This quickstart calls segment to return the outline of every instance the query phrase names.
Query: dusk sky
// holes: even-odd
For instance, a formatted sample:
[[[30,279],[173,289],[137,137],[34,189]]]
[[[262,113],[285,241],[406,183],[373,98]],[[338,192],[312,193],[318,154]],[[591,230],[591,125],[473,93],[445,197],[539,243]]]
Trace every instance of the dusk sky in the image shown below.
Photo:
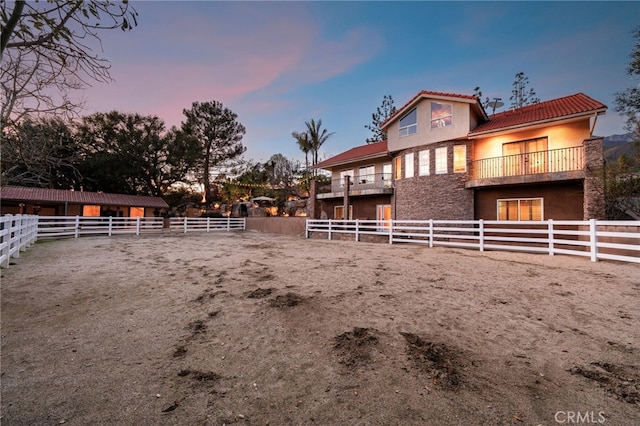
[[[138,26],[129,32],[111,31],[102,33],[103,55],[111,62],[113,83],[95,85],[83,93],[88,113],[113,110],[159,116],[168,126],[179,126],[184,117],[181,111],[195,102],[217,100],[236,113],[247,131],[242,143],[248,148],[244,158],[265,162],[272,154],[281,153],[292,159],[305,159],[290,132],[305,130],[305,121],[322,119],[324,127],[335,134],[324,144],[320,157],[326,158],[363,143],[372,133],[365,128],[385,95],[391,95],[399,108],[422,89],[471,95],[477,85],[488,98],[501,97],[507,109],[515,74],[522,70],[542,101],[581,92],[609,106],[606,115],[598,119],[595,134],[605,136],[624,133],[624,119],[615,112],[614,94],[639,83],[625,74],[634,41],[632,31],[640,22],[640,2],[212,2],[135,1],[130,2],[139,13]]]

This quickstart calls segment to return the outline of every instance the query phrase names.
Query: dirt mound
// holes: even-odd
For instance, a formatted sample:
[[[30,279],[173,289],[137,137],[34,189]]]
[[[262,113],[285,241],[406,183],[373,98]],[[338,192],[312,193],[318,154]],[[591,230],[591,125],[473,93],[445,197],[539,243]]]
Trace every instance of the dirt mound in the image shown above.
[[[295,293],[289,292],[284,295],[280,295],[271,300],[270,305],[273,307],[283,308],[284,307],[292,307],[302,303],[305,299],[301,296]]]
[[[407,345],[406,351],[411,361],[413,362],[417,369],[430,375],[436,385],[448,390],[456,390],[462,385],[463,379],[462,375],[460,371],[462,367],[459,351],[450,347],[443,343],[438,343],[426,340],[415,334],[401,332],[400,334],[405,338]]]
[[[587,367],[575,366],[569,370],[571,374],[579,375],[596,382],[600,386],[605,389],[606,393],[620,400],[631,404],[640,405],[640,370],[638,367],[629,365],[618,365],[602,362],[593,362]]]
[[[374,346],[378,344],[377,329],[354,327],[352,331],[346,332],[335,337],[335,343],[334,348],[341,358],[340,362],[350,368],[356,368],[371,363],[371,351]]]
[[[257,288],[257,289],[250,292],[247,295],[248,298],[258,298],[256,299],[264,298],[272,294],[273,289],[271,288]]]

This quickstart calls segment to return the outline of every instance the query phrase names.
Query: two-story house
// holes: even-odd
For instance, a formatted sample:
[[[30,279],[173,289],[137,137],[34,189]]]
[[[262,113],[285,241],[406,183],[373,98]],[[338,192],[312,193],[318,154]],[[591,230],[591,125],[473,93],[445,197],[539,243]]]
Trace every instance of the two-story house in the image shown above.
[[[328,159],[316,166],[332,171],[332,189],[328,192],[317,190],[322,212],[332,218],[342,218],[345,206],[349,206],[351,218],[372,219],[450,219],[525,220],[602,218],[604,214],[604,200],[600,183],[603,162],[601,138],[594,138],[593,131],[598,116],[606,112],[605,105],[581,93],[487,116],[478,98],[472,96],[435,92],[421,91],[381,125],[389,137],[384,150],[385,143],[360,146]],[[367,170],[381,174],[380,181],[374,180],[378,193],[359,192],[360,174]],[[344,176],[354,177],[345,197]],[[384,178],[391,172],[391,179]]]

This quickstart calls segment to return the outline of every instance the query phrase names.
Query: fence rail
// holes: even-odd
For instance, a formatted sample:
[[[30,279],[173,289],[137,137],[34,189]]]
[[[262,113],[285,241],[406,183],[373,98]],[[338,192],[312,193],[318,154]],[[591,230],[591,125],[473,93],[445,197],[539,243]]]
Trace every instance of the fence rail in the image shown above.
[[[184,233],[197,231],[202,232],[246,230],[246,222],[244,218],[172,218],[168,220],[152,217],[104,217],[58,216],[10,215],[0,216],[0,267],[9,267],[10,259],[19,257],[19,253],[24,250],[39,239],[91,236],[110,236],[127,234],[136,235],[151,233],[174,232]]]
[[[11,258],[18,258],[21,251],[25,251],[30,245],[36,242],[37,238],[37,217],[20,215],[18,216],[7,215],[0,218],[0,266],[5,268],[9,266]]]
[[[306,225],[306,237],[310,238],[314,233],[327,235],[327,239],[345,239],[344,235],[353,235],[354,241],[361,241],[363,236],[372,235],[379,240],[383,239],[391,244],[396,243],[424,244],[430,247],[439,246],[458,247],[482,251],[493,250],[546,253],[550,255],[561,254],[589,257],[594,262],[603,259],[627,262],[640,263],[640,221],[564,221],[554,220],[525,222],[470,220],[466,221],[433,220],[419,221],[397,220],[382,221],[368,220],[322,220],[308,219]]]

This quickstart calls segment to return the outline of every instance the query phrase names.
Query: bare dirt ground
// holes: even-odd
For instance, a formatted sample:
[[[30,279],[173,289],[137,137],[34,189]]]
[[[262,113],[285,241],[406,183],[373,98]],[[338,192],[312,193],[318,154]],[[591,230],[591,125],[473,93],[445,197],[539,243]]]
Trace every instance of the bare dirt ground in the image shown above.
[[[72,239],[37,243],[1,275],[1,424],[6,425],[163,425],[211,425],[234,424],[267,425],[552,425],[576,420],[609,425],[640,425],[640,268],[636,265],[608,262],[591,263],[587,258],[472,251],[414,246],[315,240],[247,232],[232,233]]]

